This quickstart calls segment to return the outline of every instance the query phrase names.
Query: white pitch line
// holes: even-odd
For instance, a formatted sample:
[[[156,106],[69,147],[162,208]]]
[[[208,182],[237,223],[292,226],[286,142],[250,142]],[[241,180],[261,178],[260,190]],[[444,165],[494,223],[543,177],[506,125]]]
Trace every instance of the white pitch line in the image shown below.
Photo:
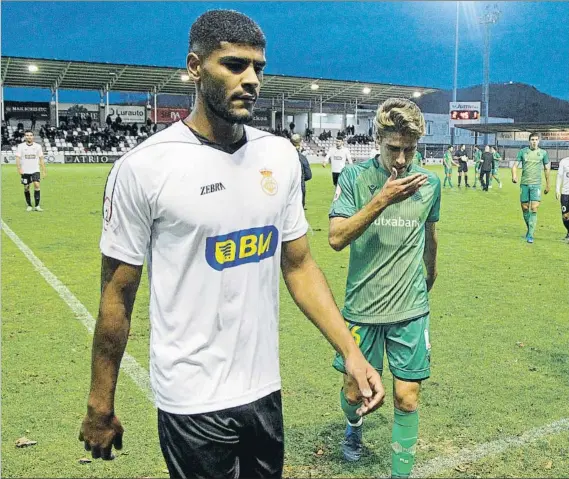
[[[92,336],[95,326],[95,320],[86,308],[58,278],[37,258],[31,250],[2,220],[1,223],[2,228],[7,235],[33,265],[36,269],[65,302],[89,332]],[[154,399],[151,389],[148,371],[139,364],[132,356],[125,352],[121,365],[121,369],[125,371],[151,402],[154,404]]]
[[[518,436],[500,439],[481,444],[472,449],[464,448],[459,453],[449,456],[440,456],[415,467],[411,477],[430,477],[454,468],[461,464],[476,462],[484,458],[499,454],[511,448],[522,447],[547,436],[569,430],[569,418],[565,418],[544,426],[532,429]],[[84,306],[58,278],[54,275],[48,269],[7,225],[2,219],[1,225],[4,231],[34,266],[37,270],[66,303],[92,336],[94,330],[95,320]],[[126,352],[123,357],[121,368],[126,372],[152,403],[154,403],[148,373],[133,357]]]
[[[464,448],[457,454],[445,457],[441,456],[416,467],[411,477],[431,477],[444,471],[452,469],[461,464],[472,463],[487,457],[499,454],[511,448],[517,448],[525,446],[544,437],[569,430],[569,418],[564,418],[550,424],[529,430],[517,436],[500,439],[481,444],[472,449]]]

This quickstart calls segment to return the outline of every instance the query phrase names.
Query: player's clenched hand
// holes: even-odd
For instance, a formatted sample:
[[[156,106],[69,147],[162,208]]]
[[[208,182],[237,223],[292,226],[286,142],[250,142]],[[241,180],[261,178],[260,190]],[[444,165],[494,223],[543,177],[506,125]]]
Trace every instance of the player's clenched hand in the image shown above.
[[[385,184],[380,192],[377,196],[385,201],[388,205],[400,202],[408,198],[418,191],[427,181],[427,176],[423,174],[414,174],[404,178],[397,179],[397,170],[392,168],[392,174]]]
[[[385,391],[379,374],[365,359],[359,350],[353,354],[346,357],[345,362],[345,367],[347,375],[353,378],[358,386],[360,395],[363,399],[363,403],[356,413],[362,416],[371,413],[383,404],[385,396]]]
[[[107,415],[99,414],[91,410],[89,410],[82,424],[79,435],[79,440],[84,442],[85,450],[90,451],[94,459],[101,458],[104,460],[111,460],[115,458],[111,451],[113,446],[118,450],[122,449],[122,438],[124,430],[118,418],[113,414]]]
[[[18,173],[21,175],[23,175],[23,171],[20,167],[18,170]]]
[[[544,194],[548,194],[550,190],[550,188],[548,184],[544,190]]]
[[[560,198],[560,194],[561,193],[557,192],[556,193],[555,197],[556,195],[556,200],[559,200]]]

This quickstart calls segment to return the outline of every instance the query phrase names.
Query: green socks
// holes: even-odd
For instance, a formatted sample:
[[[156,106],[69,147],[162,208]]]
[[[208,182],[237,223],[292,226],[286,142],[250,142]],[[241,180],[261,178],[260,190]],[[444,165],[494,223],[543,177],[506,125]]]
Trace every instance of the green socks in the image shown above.
[[[413,412],[405,412],[395,409],[394,412],[394,423],[392,433],[392,477],[409,477],[413,467],[415,457],[418,432],[419,418],[417,410]]]
[[[537,222],[537,212],[529,212],[528,231],[528,235],[532,237],[534,236],[534,233]]]
[[[523,213],[523,217],[526,224],[526,226],[529,230],[529,220],[530,214],[529,210],[527,211],[524,210]]]
[[[341,407],[349,423],[353,426],[357,426],[361,425],[362,417],[356,413],[356,412],[362,404],[361,402],[353,405],[348,402],[345,396],[343,389],[341,389],[340,394],[340,399]]]

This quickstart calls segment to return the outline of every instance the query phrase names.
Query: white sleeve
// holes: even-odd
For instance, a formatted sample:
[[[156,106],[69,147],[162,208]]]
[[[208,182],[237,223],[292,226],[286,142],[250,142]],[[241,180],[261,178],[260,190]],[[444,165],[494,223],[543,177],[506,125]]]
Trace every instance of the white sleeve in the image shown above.
[[[301,165],[298,160],[298,156],[294,150],[295,158],[293,158],[291,153],[292,174],[292,178],[288,198],[288,202],[285,211],[285,216],[283,225],[282,242],[292,241],[305,235],[308,229],[308,224],[306,220],[302,203],[301,178]]]
[[[22,154],[22,143],[20,143],[17,147],[16,151],[15,156],[17,156],[21,158]]]
[[[134,265],[142,265],[150,240],[152,217],[149,201],[139,180],[132,169],[131,162],[123,159],[116,163],[109,174],[105,189],[103,212],[103,229],[100,244],[101,253],[107,256]]]
[[[353,164],[353,162],[349,148],[346,148],[346,153],[347,161],[349,164]]]

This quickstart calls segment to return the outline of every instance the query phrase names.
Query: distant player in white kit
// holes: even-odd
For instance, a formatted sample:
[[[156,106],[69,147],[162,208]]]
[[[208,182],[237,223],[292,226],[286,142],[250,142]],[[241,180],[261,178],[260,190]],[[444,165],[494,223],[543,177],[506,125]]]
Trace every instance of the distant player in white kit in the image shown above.
[[[92,372],[87,411],[79,436],[94,458],[112,459],[112,447],[122,448],[123,427],[115,414],[114,398],[120,364],[128,338],[132,308],[146,257],[150,288],[150,379],[157,407],[160,445],[171,478],[261,478],[282,477],[284,450],[278,344],[279,277],[281,272],[294,301],[346,360],[348,372],[366,398],[359,414],[366,414],[382,404],[384,393],[380,376],[363,357],[338,310],[325,279],[310,253],[306,236],[307,227],[301,196],[301,167],[295,148],[285,139],[248,126],[261,86],[265,64],[265,37],[257,24],[243,14],[227,10],[213,10],[201,15],[191,27],[187,70],[196,87],[196,104],[190,116],[157,133],[126,154],[112,168],[105,187],[103,230],[100,245],[102,253],[102,281],[100,307],[93,340]]]
[[[18,146],[16,153],[16,164],[18,172],[21,177],[21,182],[24,186],[24,193],[28,212],[33,210],[31,202],[30,186],[33,182],[34,188],[35,211],[43,211],[40,205],[40,179],[45,178],[47,174],[44,159],[42,148],[39,144],[34,142],[34,136],[32,130],[25,130],[25,141]],[[41,170],[41,178],[40,175],[40,168]]]
[[[323,163],[324,167],[329,161],[331,164],[333,185],[336,186],[341,172],[347,163],[353,164],[350,151],[347,147],[344,147],[344,140],[339,136],[335,141],[335,146],[330,148]]]
[[[559,168],[557,173],[556,188],[556,199],[561,201],[561,208],[562,220],[567,232],[565,239],[569,244],[569,157],[564,157],[559,163]]]

